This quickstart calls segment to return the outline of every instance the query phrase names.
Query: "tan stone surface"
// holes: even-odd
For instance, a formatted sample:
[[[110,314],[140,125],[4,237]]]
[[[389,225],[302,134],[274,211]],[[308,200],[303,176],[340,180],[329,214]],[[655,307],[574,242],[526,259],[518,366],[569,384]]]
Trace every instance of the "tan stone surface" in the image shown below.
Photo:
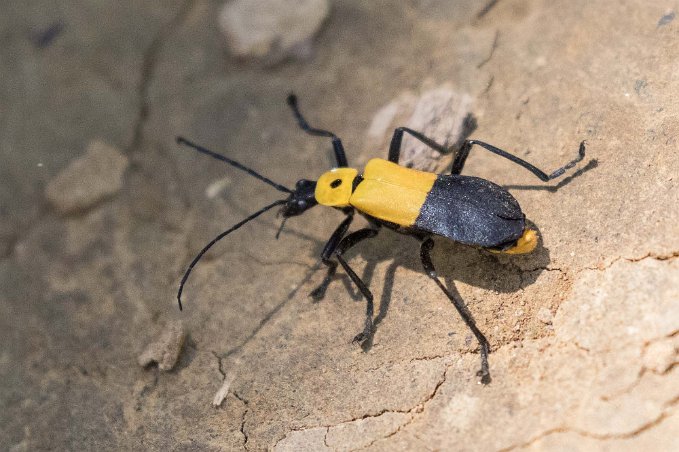
[[[122,188],[124,173],[128,166],[128,158],[117,149],[99,141],[94,141],[89,144],[85,154],[72,162],[55,177],[46,187],[45,196],[52,206],[60,213],[67,214],[85,210],[114,195]]]
[[[139,356],[137,360],[140,366],[145,367],[155,363],[161,371],[169,371],[174,367],[178,360],[184,344],[186,334],[180,321],[174,321],[165,326],[157,341],[151,342],[147,347]]]
[[[475,1],[338,1],[317,39],[314,57],[269,68],[250,66],[230,57],[217,22],[221,1],[60,2],[59,7],[14,1],[0,16],[0,116],[0,414],[0,448],[10,450],[324,450],[677,450],[679,291],[678,79],[679,25],[671,5],[656,0],[594,1],[500,0],[486,11]],[[574,157],[580,140],[588,140],[588,157],[569,176],[545,185],[516,165],[475,148],[463,173],[488,178],[510,189],[542,237],[538,251],[528,256],[498,256],[438,239],[432,257],[446,285],[454,284],[492,345],[490,386],[477,385],[478,346],[440,290],[422,272],[415,240],[386,231],[346,255],[373,290],[379,313],[374,345],[366,353],[350,342],[362,325],[364,304],[341,271],[322,301],[314,304],[307,295],[324,277],[316,267],[323,245],[342,216],[319,206],[288,222],[279,240],[274,238],[281,221],[272,213],[256,219],[213,248],[187,282],[183,313],[176,308],[176,286],[191,257],[214,236],[281,194],[236,170],[174,144],[181,133],[290,187],[299,178],[316,178],[333,164],[329,141],[300,132],[284,102],[293,89],[310,123],[341,135],[351,164],[386,155],[365,137],[373,119],[383,107],[411,95],[412,109],[391,117],[410,119],[420,96],[441,85],[470,95],[478,125],[472,136],[513,152],[548,172]],[[74,215],[62,216],[45,203],[45,192],[95,139],[111,144],[130,162],[119,188]],[[168,324],[181,319],[188,335],[174,369],[140,368],[136,359]]]

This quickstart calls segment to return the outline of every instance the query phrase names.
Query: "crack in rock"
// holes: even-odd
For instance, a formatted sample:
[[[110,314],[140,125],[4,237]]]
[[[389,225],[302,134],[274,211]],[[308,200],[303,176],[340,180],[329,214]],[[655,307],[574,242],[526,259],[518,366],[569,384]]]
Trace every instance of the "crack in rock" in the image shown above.
[[[667,261],[672,260],[679,257],[679,251],[674,250],[668,253],[658,254],[659,253],[648,252],[645,254],[640,256],[634,257],[617,256],[607,263],[603,262],[599,263],[596,267],[584,267],[588,270],[593,270],[604,271],[608,269],[616,263],[621,260],[634,263],[642,261],[648,259],[652,259],[660,261]]]
[[[246,417],[249,411],[249,401],[243,397],[240,396],[236,391],[232,391],[232,394],[240,401],[245,405],[245,409],[242,416],[241,421],[240,431],[244,438],[243,447],[245,450],[249,450],[248,445],[249,437],[245,429]]]
[[[679,396],[665,403],[665,409],[655,418],[635,429],[629,432],[613,434],[598,434],[575,428],[567,427],[558,427],[547,430],[537,435],[533,438],[525,442],[500,449],[499,452],[507,452],[518,449],[529,447],[544,438],[552,434],[559,433],[574,433],[581,436],[598,440],[627,439],[632,438],[659,425],[668,417],[673,413],[672,409],[679,401]]]
[[[647,341],[643,346],[641,353],[642,357],[642,365],[634,382],[619,390],[611,394],[602,396],[602,400],[609,401],[622,396],[630,392],[638,386],[646,374],[650,372],[659,375],[664,375],[674,368],[677,364],[677,349],[679,349],[679,340],[676,346],[670,342],[679,335],[679,329],[663,337]],[[658,363],[656,357],[648,357],[649,351],[654,345],[666,343],[670,350],[661,350],[665,356],[660,357],[660,363]]]
[[[156,68],[160,52],[165,42],[177,28],[181,25],[192,9],[195,0],[186,0],[181,6],[175,15],[165,24],[160,27],[160,29],[144,52],[142,59],[140,83],[137,88],[137,96],[139,100],[139,108],[133,130],[132,140],[128,148],[128,153],[133,150],[136,150],[141,144],[143,136],[143,130],[150,113],[151,102],[149,98],[149,90]]]
[[[392,437],[409,425],[424,411],[426,405],[438,394],[439,390],[446,380],[451,364],[447,363],[442,375],[430,392],[423,400],[413,407],[405,410],[391,409],[384,409],[376,413],[370,413],[331,425],[305,427],[291,430],[273,446],[273,450],[288,450],[284,442],[288,441],[291,445],[296,445],[298,440],[303,442],[304,438],[295,437],[295,433],[308,432],[311,436],[315,436],[319,430],[325,430],[323,437],[323,442],[326,447],[333,449],[333,443],[342,444],[346,447],[349,441],[356,437],[366,439],[365,425],[366,421],[381,419],[388,416],[397,418],[392,420],[392,429],[364,444],[349,450],[362,450],[370,447],[379,441]],[[353,436],[345,431],[354,429]],[[369,431],[375,430],[373,426]],[[399,422],[401,417],[406,417]],[[390,419],[385,419],[388,424]],[[309,441],[314,441],[310,436]],[[313,446],[309,442],[307,446]],[[332,440],[333,435],[336,439]]]

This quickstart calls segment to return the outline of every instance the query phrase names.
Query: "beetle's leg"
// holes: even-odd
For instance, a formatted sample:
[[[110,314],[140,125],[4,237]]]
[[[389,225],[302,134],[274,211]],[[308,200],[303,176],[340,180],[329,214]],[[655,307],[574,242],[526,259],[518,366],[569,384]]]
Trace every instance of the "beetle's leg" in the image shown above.
[[[406,127],[400,127],[395,129],[392,138],[389,149],[388,160],[394,163],[399,163],[399,159],[402,141],[404,132],[406,132],[427,145],[443,154],[447,154],[451,150],[427,137],[421,133]]]
[[[343,146],[341,140],[333,133],[325,130],[312,128],[304,118],[299,109],[296,95],[290,94],[287,99],[287,103],[291,108],[299,126],[307,133],[311,135],[327,137],[331,138],[338,167],[347,167],[348,164]]]
[[[310,293],[310,296],[316,301],[321,300],[324,296],[328,286],[336,272],[337,264],[338,263],[331,259],[332,255],[334,254],[340,242],[346,233],[353,219],[353,210],[348,213],[346,217],[333,233],[327,242],[321,254],[322,261],[328,268],[326,276],[319,286]]]
[[[531,172],[544,182],[551,180],[560,176],[573,167],[585,157],[585,141],[582,141],[579,146],[578,157],[565,165],[548,174],[522,159],[496,147],[480,141],[472,140],[466,140],[456,157],[452,165],[451,174],[460,174],[463,168],[472,146],[476,144],[493,153],[509,160],[523,167]]]
[[[427,238],[422,242],[420,254],[421,260],[426,273],[441,289],[448,297],[455,307],[467,326],[473,333],[479,342],[481,358],[481,369],[477,375],[481,377],[482,384],[488,384],[491,380],[489,371],[488,356],[490,350],[488,342],[485,337],[477,327],[473,318],[469,313],[463,301],[458,295],[454,294],[444,286],[437,275],[431,259],[430,253],[434,245],[432,238]]]
[[[354,337],[353,342],[358,342],[362,344],[371,338],[373,330],[373,317],[374,311],[373,296],[369,289],[356,273],[352,270],[342,256],[344,252],[364,239],[371,238],[377,235],[379,229],[371,228],[364,228],[347,235],[340,243],[335,253],[339,262],[366,299],[366,314],[364,330]]]

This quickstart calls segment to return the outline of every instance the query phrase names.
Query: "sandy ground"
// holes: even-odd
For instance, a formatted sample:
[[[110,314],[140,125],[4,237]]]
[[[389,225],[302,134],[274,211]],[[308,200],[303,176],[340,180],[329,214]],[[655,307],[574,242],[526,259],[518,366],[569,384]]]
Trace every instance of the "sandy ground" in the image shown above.
[[[0,341],[0,444],[3,450],[484,450],[679,450],[679,365],[679,178],[679,22],[676,1],[499,0],[490,6],[469,0],[336,1],[309,58],[269,66],[232,59],[216,22],[220,1],[6,2],[0,22]],[[477,384],[478,346],[446,298],[421,271],[416,241],[387,231],[348,254],[349,261],[370,284],[380,308],[373,347],[366,352],[350,342],[362,326],[364,303],[341,273],[318,304],[307,296],[324,275],[316,267],[322,246],[341,219],[340,213],[318,207],[288,222],[280,240],[274,238],[279,222],[272,213],[252,222],[211,251],[187,283],[184,312],[177,310],[174,291],[191,256],[215,235],[280,194],[233,169],[177,146],[173,138],[180,133],[253,167],[289,187],[299,178],[315,179],[332,165],[329,142],[302,134],[284,103],[288,91],[295,90],[310,121],[342,136],[351,164],[387,154],[367,145],[366,133],[376,112],[406,92],[417,94],[445,83],[471,96],[478,125],[473,136],[511,151],[549,171],[573,158],[580,140],[588,140],[588,156],[568,178],[544,185],[523,169],[476,149],[464,171],[508,186],[542,236],[539,250],[529,256],[499,257],[441,239],[432,254],[445,284],[454,284],[492,344],[490,386]],[[187,336],[177,364],[170,372],[137,364],[140,354],[179,322]],[[221,407],[213,408],[212,399],[226,380]],[[96,160],[102,147],[111,150],[112,160]]]

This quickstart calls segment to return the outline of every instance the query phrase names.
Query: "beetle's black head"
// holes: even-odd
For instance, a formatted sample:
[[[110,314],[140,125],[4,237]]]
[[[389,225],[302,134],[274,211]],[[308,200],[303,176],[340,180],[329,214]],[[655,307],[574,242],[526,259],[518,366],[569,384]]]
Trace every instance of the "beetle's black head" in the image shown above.
[[[310,208],[314,206],[318,203],[315,197],[316,182],[303,179],[297,182],[294,190],[287,199],[280,212],[284,218],[300,215]]]

